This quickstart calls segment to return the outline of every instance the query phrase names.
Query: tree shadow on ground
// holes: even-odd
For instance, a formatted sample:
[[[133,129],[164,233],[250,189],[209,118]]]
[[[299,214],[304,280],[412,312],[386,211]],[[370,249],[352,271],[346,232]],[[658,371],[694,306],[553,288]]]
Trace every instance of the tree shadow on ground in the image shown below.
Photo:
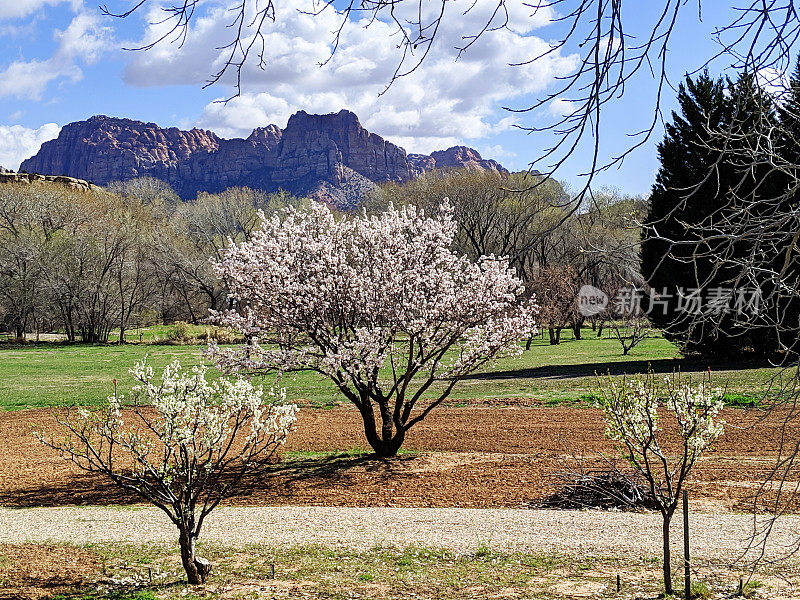
[[[392,458],[382,458],[366,453],[354,456],[348,453],[333,453],[323,456],[288,460],[277,464],[268,472],[258,477],[252,477],[243,481],[237,499],[254,499],[262,495],[261,491],[266,486],[279,495],[288,499],[299,495],[307,498],[309,491],[315,490],[328,491],[334,486],[348,486],[359,485],[358,480],[368,479],[370,487],[380,487],[396,481],[400,474],[406,472],[409,465],[418,458],[413,455],[399,455]]]
[[[568,365],[546,365],[538,367],[526,368],[471,374],[464,379],[487,380],[524,378],[535,379],[567,379],[589,377],[597,375],[631,375],[639,373],[645,373],[650,370],[657,374],[666,374],[679,370],[685,373],[704,372],[710,367],[712,371],[727,370],[744,370],[775,367],[766,359],[758,359],[714,360],[691,358],[677,359],[637,360],[619,362],[599,362]]]
[[[48,482],[23,488],[7,490],[0,494],[0,505],[7,507],[21,508],[98,505],[129,505],[142,503],[143,499],[135,493],[124,490],[116,486],[99,474],[73,474],[58,481]]]
[[[400,472],[405,470],[407,464],[418,457],[411,455],[400,455],[390,459],[379,458],[372,454],[331,453],[326,455],[275,462],[264,474],[243,478],[231,500],[236,501],[260,501],[267,495],[275,499],[283,498],[288,501],[293,495],[293,488],[299,485],[306,489],[324,488],[335,483],[347,484],[354,470],[363,471],[375,485],[392,480]],[[118,505],[127,506],[146,502],[143,498],[132,492],[119,488],[101,475],[92,473],[73,473],[61,480],[0,492],[0,506],[20,508],[101,505]]]

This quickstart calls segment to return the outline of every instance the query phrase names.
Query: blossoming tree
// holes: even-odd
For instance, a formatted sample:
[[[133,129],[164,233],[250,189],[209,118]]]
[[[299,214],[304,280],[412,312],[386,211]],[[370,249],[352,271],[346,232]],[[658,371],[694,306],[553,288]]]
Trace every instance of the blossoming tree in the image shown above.
[[[669,527],[689,472],[701,454],[713,444],[724,431],[724,421],[718,417],[724,405],[720,388],[711,388],[708,380],[696,385],[679,375],[675,377],[664,377],[664,387],[660,386],[654,374],[616,381],[611,377],[600,388],[599,406],[603,411],[606,424],[606,436],[617,442],[624,456],[638,473],[648,482],[651,493],[662,515],[663,559],[663,572],[666,596],[673,593],[671,573]],[[661,426],[659,411],[670,421],[666,431]]]
[[[422,420],[447,397],[458,381],[499,356],[522,352],[518,341],[534,332],[534,306],[520,301],[524,286],[504,260],[488,256],[476,263],[449,250],[456,230],[447,201],[435,219],[412,207],[392,208],[375,216],[355,215],[336,218],[326,206],[317,204],[305,209],[290,208],[282,215],[272,215],[248,241],[230,247],[215,268],[227,283],[235,310],[214,314],[217,322],[242,331],[251,341],[242,349],[223,349],[212,345],[208,352],[223,371],[266,372],[315,371],[331,379],[341,393],[361,411],[367,441],[379,457],[395,456],[410,428]]]
[[[39,431],[35,434],[46,445],[55,449],[82,469],[103,474],[118,486],[134,492],[166,513],[178,529],[182,563],[190,584],[204,583],[211,567],[210,562],[196,555],[195,544],[205,518],[224,498],[228,497],[244,477],[262,472],[295,423],[296,406],[285,403],[285,392],[267,392],[243,379],[206,381],[206,367],[195,367],[186,373],[177,361],[166,367],[160,381],[155,378],[152,368],[142,360],[130,372],[139,383],[132,389],[132,402],[126,402],[122,396],[109,397],[107,406],[98,410],[69,408],[65,413],[56,413],[57,422],[67,431],[67,436]],[[130,424],[123,419],[123,409],[129,409]]]

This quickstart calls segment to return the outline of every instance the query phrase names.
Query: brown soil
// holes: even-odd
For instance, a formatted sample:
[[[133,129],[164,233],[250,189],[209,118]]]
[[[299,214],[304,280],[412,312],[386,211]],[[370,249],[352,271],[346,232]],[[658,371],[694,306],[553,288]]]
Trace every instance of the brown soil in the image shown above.
[[[445,408],[434,412],[423,422],[410,431],[404,449],[412,452],[387,461],[364,456],[290,455],[291,461],[277,466],[264,481],[251,481],[231,502],[236,504],[291,505],[517,507],[551,493],[555,471],[576,463],[570,456],[580,452],[596,465],[599,451],[614,456],[613,446],[604,437],[601,413],[591,408]],[[20,507],[77,504],[135,503],[140,500],[108,484],[102,477],[82,472],[31,437],[31,426],[37,424],[55,431],[53,417],[47,409],[0,413],[0,435],[4,449],[0,458],[0,505]],[[732,409],[725,411],[728,429],[716,448],[695,467],[690,487],[695,501],[712,508],[743,507],[773,463],[785,415],[775,413],[762,422],[762,412]],[[287,452],[331,452],[366,447],[358,412],[349,408],[301,410],[298,426],[286,446]],[[800,422],[789,423],[788,438],[796,440],[800,434]]]
[[[41,598],[49,598],[59,593],[72,592],[91,583],[99,574],[101,567],[99,559],[94,553],[80,548],[61,546],[25,544],[15,545],[0,545],[0,600],[37,600]]]

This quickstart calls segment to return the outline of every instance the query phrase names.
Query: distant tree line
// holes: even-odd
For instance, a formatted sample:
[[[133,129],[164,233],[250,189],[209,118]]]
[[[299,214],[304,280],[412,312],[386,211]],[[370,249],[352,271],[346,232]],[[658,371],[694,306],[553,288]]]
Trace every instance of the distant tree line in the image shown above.
[[[113,183],[101,191],[76,190],[53,184],[7,184],[0,187],[0,328],[19,338],[44,332],[64,332],[68,341],[107,342],[112,334],[122,341],[131,328],[177,321],[204,322],[210,311],[224,308],[228,291],[223,281],[213,273],[209,259],[219,259],[230,241],[248,240],[259,223],[258,211],[268,215],[287,206],[308,202],[283,193],[269,194],[245,188],[232,188],[216,195],[201,193],[194,201],[182,202],[166,183],[149,177]],[[538,319],[555,345],[566,327],[574,330],[578,338],[586,318],[575,308],[579,287],[588,283],[613,294],[619,287],[640,282],[636,222],[645,208],[644,201],[605,190],[583,205],[576,206],[564,186],[553,180],[544,181],[524,174],[461,170],[433,172],[405,184],[386,183],[364,202],[364,210],[381,213],[387,205],[413,204],[434,215],[444,197],[449,197],[458,227],[453,249],[475,261],[486,255],[506,256],[541,308]],[[603,321],[613,316],[610,311],[590,320],[602,333]]]
[[[226,287],[213,273],[208,259],[216,257],[229,240],[240,241],[247,239],[258,222],[258,210],[268,213],[300,201],[285,194],[271,194],[235,187],[219,194],[200,194],[196,200],[183,203],[164,182],[147,178],[112,184],[102,191],[77,190],[55,184],[5,184],[0,187],[0,328],[21,339],[32,333],[62,331],[69,341],[106,342],[113,330],[124,340],[126,331],[137,326],[182,320],[198,323],[207,317],[209,309],[219,308],[226,298]]]

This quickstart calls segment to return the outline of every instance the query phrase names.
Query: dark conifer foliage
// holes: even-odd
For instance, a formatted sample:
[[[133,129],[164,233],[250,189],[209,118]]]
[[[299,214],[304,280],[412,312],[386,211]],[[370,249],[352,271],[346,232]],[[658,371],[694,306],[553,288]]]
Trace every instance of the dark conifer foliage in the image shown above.
[[[735,81],[713,78],[706,72],[694,79],[687,77],[677,93],[681,114],[675,113],[658,148],[661,165],[653,190],[642,243],[642,272],[654,292],[662,297],[650,310],[651,320],[688,351],[708,355],[772,354],[779,350],[787,328],[782,315],[790,314],[788,301],[782,299],[772,277],[759,273],[774,273],[780,249],[763,246],[763,236],[748,236],[747,222],[769,211],[784,210],[788,180],[786,169],[776,168],[772,159],[752,160],[763,145],[798,148],[785,139],[778,141],[786,114],[770,96],[760,91],[752,76],[745,74]],[[731,236],[739,215],[742,236]],[[800,128],[795,120],[790,127]]]

